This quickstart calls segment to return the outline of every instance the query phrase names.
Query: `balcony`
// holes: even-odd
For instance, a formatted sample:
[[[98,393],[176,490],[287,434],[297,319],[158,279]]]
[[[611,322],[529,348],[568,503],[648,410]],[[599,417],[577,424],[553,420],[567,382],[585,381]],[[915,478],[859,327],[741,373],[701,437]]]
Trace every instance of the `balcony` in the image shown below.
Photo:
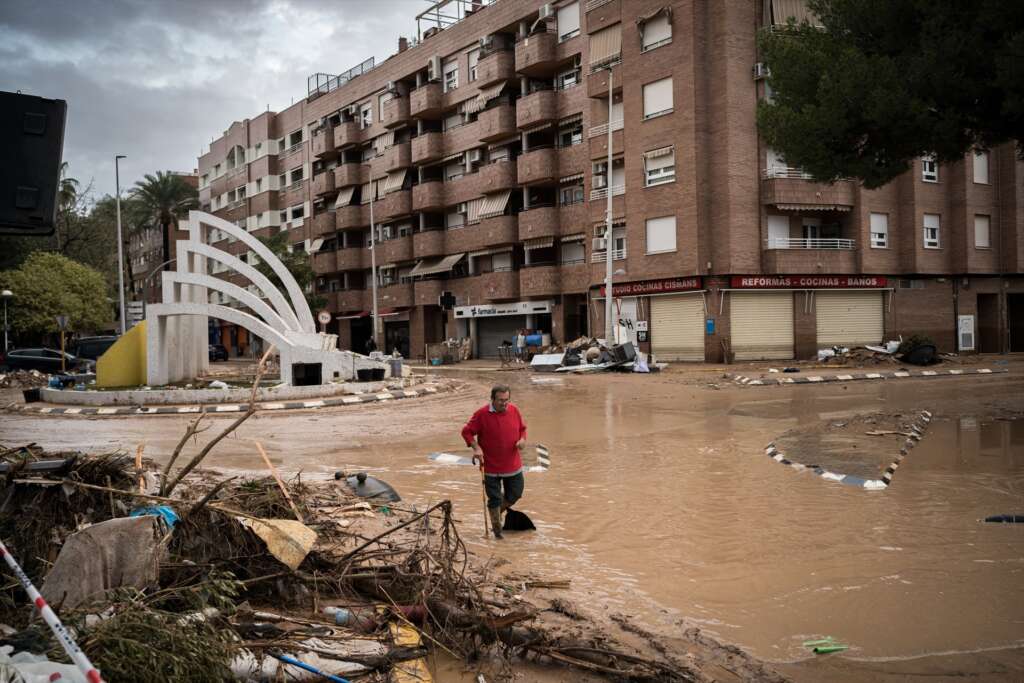
[[[414,282],[414,293],[415,305],[420,306],[425,306],[430,305],[437,306],[440,295],[444,291],[447,281],[443,280],[422,280]]]
[[[517,135],[516,122],[516,115],[514,105],[504,104],[480,112],[477,123],[479,140],[483,142],[491,142],[509,138]]]
[[[557,150],[553,147],[544,147],[525,152],[517,159],[518,169],[518,184],[524,185],[556,182],[558,175]]]
[[[340,249],[335,252],[336,258],[336,271],[342,271],[363,270],[369,263],[368,249],[357,247],[348,248]]]
[[[792,239],[783,243],[797,245],[804,244],[808,246],[795,246],[789,247],[767,246],[762,253],[764,272],[771,274],[801,274],[819,272],[831,274],[852,274],[857,272],[856,251],[852,240],[839,239],[823,240]],[[781,238],[772,238],[771,242],[776,243]]]
[[[389,308],[412,307],[414,304],[414,292],[413,285],[410,281],[409,283],[399,283],[391,284],[382,287],[378,287],[378,299],[379,307],[384,308]]]
[[[412,192],[410,188],[406,190],[398,190],[387,193],[384,198],[375,203],[374,209],[375,213],[375,218],[378,222],[394,220],[394,219],[409,216],[412,212]]]
[[[559,235],[559,208],[554,206],[538,206],[522,211],[518,217],[518,237],[519,241],[544,237],[553,237]]]
[[[856,196],[856,185],[853,181],[841,180],[831,184],[816,182],[800,169],[776,166],[763,170],[761,184],[761,200],[763,204],[774,205],[798,205],[805,208],[814,207],[820,210],[835,210],[841,207],[853,207]]]
[[[443,134],[439,132],[429,132],[420,135],[412,140],[411,145],[411,159],[412,163],[417,165],[426,163],[440,159],[443,155],[444,146],[443,139]]]
[[[479,225],[474,229],[479,236],[479,247],[485,247],[508,244],[512,244],[518,241],[518,221],[516,216],[498,216],[482,219]],[[468,230],[473,230],[472,226]]]
[[[435,118],[440,115],[443,107],[443,95],[441,83],[428,83],[412,91],[409,98],[410,102],[409,110],[410,116],[422,118]]]
[[[349,205],[337,209],[335,213],[336,217],[336,225],[338,230],[343,230],[360,227],[368,226],[369,222],[368,217],[368,209],[367,205]]]
[[[411,260],[413,257],[413,239],[411,235],[381,241],[376,245],[378,265],[398,263]]]
[[[607,186],[602,188],[592,189],[590,195],[590,200],[592,201],[606,199],[608,196],[608,190]],[[625,194],[625,187],[624,183],[619,185],[616,185],[611,188],[611,193],[612,197],[623,195]]]
[[[333,234],[336,230],[336,214],[332,211],[327,211],[316,215],[312,219],[312,232],[314,237],[320,237]]]
[[[608,81],[609,73],[607,69],[602,68],[596,71],[591,72],[586,79],[588,97],[593,98],[608,98]],[[621,92],[622,88],[622,66],[620,62],[609,62],[612,66],[613,88],[616,93]]]
[[[481,195],[511,188],[517,185],[517,163],[512,160],[505,159],[490,163],[481,167],[478,173],[478,179]]]
[[[854,240],[841,238],[792,238],[771,237],[766,242],[766,249],[771,250],[801,249],[824,250],[851,250],[855,248]]]
[[[413,211],[428,211],[442,209],[445,205],[445,191],[444,184],[439,180],[423,182],[413,187],[412,208]]]
[[[333,173],[329,171],[324,171],[313,177],[312,189],[315,196],[321,196],[335,192],[335,177]]]
[[[410,110],[410,98],[403,96],[399,97],[393,97],[384,104],[382,116],[382,123],[387,129],[396,128],[405,125],[411,121]]]
[[[559,265],[560,271],[560,279],[561,291],[564,293],[584,293],[589,289],[590,283],[590,269],[584,261],[577,263],[565,264]]]
[[[504,80],[509,80],[515,76],[515,56],[511,50],[499,50],[479,58],[477,66],[477,78],[473,84],[481,88],[489,86]]]
[[[405,142],[403,143],[398,143],[384,150],[383,159],[384,172],[389,172],[412,166],[411,155],[411,142]]]
[[[355,121],[348,121],[341,123],[334,128],[334,140],[336,149],[340,150],[352,146],[363,143],[363,130],[359,128],[359,124]]]
[[[334,251],[323,251],[313,254],[312,263],[314,272],[319,275],[337,272],[337,263],[336,256]]]
[[[519,272],[520,290],[520,295],[524,297],[537,297],[558,295],[561,291],[561,274],[560,267],[555,264],[547,264],[522,268]]]
[[[334,312],[338,313],[360,311],[367,310],[364,305],[367,301],[369,294],[367,290],[359,289],[349,289],[340,291],[330,292],[326,294],[329,309]]]
[[[367,174],[367,165],[360,163],[346,163],[335,167],[334,171],[335,187],[339,189],[348,186],[361,185],[368,181]]]
[[[446,231],[442,229],[434,229],[415,233],[413,236],[413,254],[415,258],[423,258],[443,255],[445,252],[445,243]]]
[[[558,118],[557,93],[552,90],[540,90],[518,100],[516,110],[516,124],[519,129],[527,129],[542,124],[552,122]]]
[[[312,138],[312,153],[314,157],[321,158],[333,155],[335,153],[334,136],[334,131],[332,126],[326,126],[314,134]]]
[[[558,62],[557,50],[558,36],[553,32],[543,32],[525,38],[516,43],[515,52],[515,71],[528,76],[541,77],[551,75]]]
[[[472,289],[485,299],[490,301],[519,299],[520,293],[519,274],[515,271],[509,270],[507,271],[497,271],[473,276],[474,284]]]

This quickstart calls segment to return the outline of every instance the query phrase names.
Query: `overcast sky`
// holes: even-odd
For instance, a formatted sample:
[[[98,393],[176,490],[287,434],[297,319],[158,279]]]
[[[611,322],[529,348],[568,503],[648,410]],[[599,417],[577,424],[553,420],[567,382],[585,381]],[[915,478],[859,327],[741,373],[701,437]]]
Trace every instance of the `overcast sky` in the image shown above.
[[[193,171],[202,147],[221,135],[233,121],[256,115],[268,107],[277,112],[306,95],[306,77],[317,71],[339,74],[372,55],[379,63],[396,51],[398,35],[416,36],[415,15],[430,5],[420,0],[0,0],[0,89],[66,100],[69,106],[63,153],[71,174],[85,185],[92,179],[96,197],[114,193],[114,154],[128,155],[121,163],[121,190],[155,170]]]

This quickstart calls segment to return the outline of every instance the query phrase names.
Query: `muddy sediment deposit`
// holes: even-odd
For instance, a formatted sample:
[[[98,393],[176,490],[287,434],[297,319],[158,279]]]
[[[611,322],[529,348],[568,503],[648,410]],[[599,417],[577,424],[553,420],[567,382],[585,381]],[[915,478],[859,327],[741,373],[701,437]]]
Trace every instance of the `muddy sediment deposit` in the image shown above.
[[[220,445],[207,464],[228,472],[262,471],[262,461],[245,439],[259,438],[281,470],[326,479],[337,469],[363,469],[388,481],[411,501],[452,500],[463,539],[473,553],[508,563],[503,571],[573,580],[558,596],[598,615],[627,615],[633,624],[667,642],[694,627],[722,642],[733,643],[797,681],[903,680],[920,674],[931,680],[1024,680],[1024,538],[1021,525],[985,525],[985,516],[1021,512],[1024,495],[1024,376],[1015,365],[1006,375],[834,385],[746,388],[717,384],[708,374],[610,375],[565,378],[561,384],[532,385],[529,372],[466,375],[469,386],[461,392],[406,403],[255,417]],[[533,441],[551,450],[552,468],[544,474],[528,474],[522,506],[539,529],[501,543],[483,539],[479,479],[473,469],[436,465],[425,458],[432,451],[464,452],[457,432],[470,413],[485,402],[490,382],[510,382]],[[144,435],[150,456],[172,451],[185,421],[174,417],[92,420],[4,415],[0,441],[86,449],[133,448]],[[879,492],[839,486],[781,466],[764,456],[764,446],[778,439],[795,461],[800,450],[872,472],[886,465],[902,437],[862,435],[865,431],[896,429],[923,408],[935,415],[924,438],[903,462],[891,486]],[[845,653],[816,658],[802,642],[829,635],[850,646]],[[473,680],[453,665],[450,680]]]

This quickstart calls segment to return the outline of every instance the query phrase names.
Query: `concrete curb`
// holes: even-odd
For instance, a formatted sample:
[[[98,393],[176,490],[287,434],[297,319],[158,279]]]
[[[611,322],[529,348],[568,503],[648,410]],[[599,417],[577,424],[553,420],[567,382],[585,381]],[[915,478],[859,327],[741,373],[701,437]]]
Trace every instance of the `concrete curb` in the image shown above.
[[[755,378],[739,375],[730,375],[734,383],[744,386],[757,386],[803,384],[815,384],[837,382],[845,382],[863,380],[945,377],[972,375],[987,375],[1001,373],[1007,373],[1008,369],[967,368],[965,369],[931,370],[912,371],[907,370],[884,372],[853,373],[830,376],[809,375],[796,377],[764,378]]]
[[[169,406],[149,407],[143,406],[121,407],[84,407],[76,406],[66,407],[42,406],[12,403],[5,407],[5,411],[27,414],[78,416],[121,416],[199,414],[204,408],[210,414],[244,412],[248,408],[248,403],[180,406]],[[429,386],[405,390],[397,390],[312,400],[285,402],[265,402],[256,404],[256,412],[312,409],[388,401],[412,398],[440,393],[438,388]]]
[[[809,471],[827,480],[870,490],[883,490],[890,485],[897,469],[910,450],[923,438],[924,434],[932,419],[932,413],[923,409],[911,426],[911,436],[906,439],[892,463],[885,469],[880,479],[866,479],[857,476],[832,472],[818,465],[807,465],[791,461],[772,443],[766,447],[765,454],[777,462],[789,466],[798,471]]]

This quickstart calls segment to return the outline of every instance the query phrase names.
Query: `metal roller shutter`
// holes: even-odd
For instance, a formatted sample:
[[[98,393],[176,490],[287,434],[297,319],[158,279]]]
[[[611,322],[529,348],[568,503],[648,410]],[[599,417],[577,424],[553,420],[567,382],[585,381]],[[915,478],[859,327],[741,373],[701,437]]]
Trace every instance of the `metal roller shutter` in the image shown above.
[[[526,327],[526,316],[498,316],[477,318],[477,356],[481,358],[498,358],[498,348],[504,340],[514,344],[517,331]]]
[[[817,315],[817,343],[819,347],[839,346],[876,345],[882,342],[884,335],[884,312],[882,291],[820,291],[815,293],[815,304]]]
[[[703,299],[699,294],[680,296],[656,296],[650,298],[650,321],[651,347],[656,359],[660,361],[703,361],[705,357],[704,336],[704,314]]]
[[[736,360],[791,359],[794,354],[793,298],[791,292],[730,292],[730,305],[732,350]]]

